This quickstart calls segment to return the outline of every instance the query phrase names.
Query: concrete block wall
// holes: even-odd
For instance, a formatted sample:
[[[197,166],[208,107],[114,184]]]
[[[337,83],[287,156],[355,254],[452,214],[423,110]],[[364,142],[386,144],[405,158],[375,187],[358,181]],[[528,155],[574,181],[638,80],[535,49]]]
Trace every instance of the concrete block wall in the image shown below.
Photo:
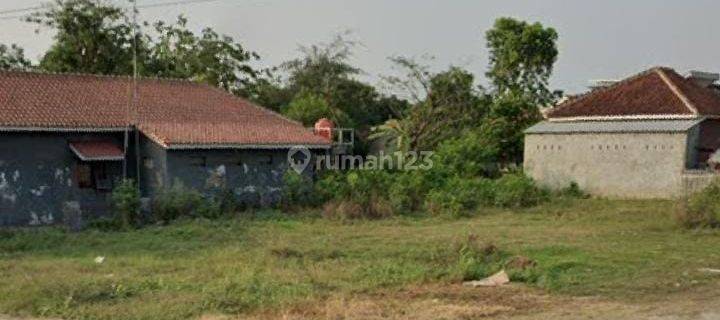
[[[687,162],[687,151],[691,148],[687,133],[606,133],[600,134],[579,133],[575,134],[528,134],[525,139],[524,168],[526,173],[541,184],[557,189],[568,186],[572,182],[576,182],[583,189],[593,195],[614,198],[673,198],[683,195],[683,175]]]

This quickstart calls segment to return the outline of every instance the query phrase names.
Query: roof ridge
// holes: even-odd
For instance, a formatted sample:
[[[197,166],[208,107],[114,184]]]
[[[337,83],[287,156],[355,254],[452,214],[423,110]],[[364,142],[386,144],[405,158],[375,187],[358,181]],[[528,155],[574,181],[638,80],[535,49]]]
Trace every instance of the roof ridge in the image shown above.
[[[604,92],[636,79],[646,75],[653,72],[658,69],[669,68],[662,66],[655,66],[637,73],[628,77],[618,81],[608,86],[595,89],[578,95],[574,98],[552,108],[553,109],[558,109],[563,107],[563,106],[583,100],[592,95],[597,93]]]
[[[6,69],[4,70],[0,70],[0,74],[9,74],[32,75],[62,76],[90,77],[110,79],[122,79],[133,80],[133,75],[111,74],[100,74],[80,72],[60,72],[32,69]],[[151,76],[138,76],[139,81],[140,80],[169,81],[178,82],[182,82],[194,84],[201,84],[190,79],[175,77]]]
[[[661,78],[665,84],[669,87],[672,92],[680,99],[690,112],[697,116],[699,113],[697,109],[693,103],[681,89],[665,74],[665,70],[661,68],[654,70]]]
[[[671,68],[666,66],[654,66],[642,71],[620,80],[608,86],[590,90],[584,93],[577,95],[574,99],[570,99],[554,107],[547,113],[549,119],[553,112],[561,109],[568,105],[577,103],[597,94],[612,90],[620,86],[652,73],[657,73],[661,70],[675,70]]]

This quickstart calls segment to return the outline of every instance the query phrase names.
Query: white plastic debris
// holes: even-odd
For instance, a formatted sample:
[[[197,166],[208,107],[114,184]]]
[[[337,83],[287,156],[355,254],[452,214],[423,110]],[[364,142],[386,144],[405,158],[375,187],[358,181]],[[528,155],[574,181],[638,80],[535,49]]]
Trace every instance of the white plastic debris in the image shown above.
[[[506,270],[501,270],[501,271],[493,275],[481,280],[475,281],[468,281],[463,283],[464,286],[477,287],[492,287],[501,286],[510,282],[509,277],[505,271]]]
[[[720,269],[706,268],[701,268],[697,271],[709,273],[720,274]]]
[[[105,261],[105,257],[103,256],[99,256],[94,259],[94,260],[96,264],[101,264]]]

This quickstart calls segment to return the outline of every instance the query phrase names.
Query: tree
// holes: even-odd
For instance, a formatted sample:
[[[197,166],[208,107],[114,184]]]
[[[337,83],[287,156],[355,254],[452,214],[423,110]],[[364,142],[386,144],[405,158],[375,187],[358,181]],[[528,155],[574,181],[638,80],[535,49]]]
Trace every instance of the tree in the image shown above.
[[[498,160],[502,163],[522,163],[524,142],[524,130],[542,119],[539,110],[533,101],[521,95],[505,94],[495,99],[492,104],[488,116],[481,122],[480,129],[481,134],[487,137],[497,145],[499,146]]]
[[[258,73],[247,62],[260,57],[254,52],[248,51],[231,37],[219,34],[210,28],[204,28],[199,36],[195,34],[187,28],[187,19],[181,15],[175,24],[167,24],[161,21],[154,23],[155,31],[159,36],[153,42],[149,50],[149,56],[146,65],[146,73],[156,76],[192,79],[196,81],[205,83],[222,88],[229,91],[236,92],[243,90]]]
[[[297,95],[283,112],[287,117],[300,122],[307,127],[311,127],[319,118],[328,118],[337,121],[327,104],[322,98],[308,91],[302,91]]]
[[[44,10],[33,14],[28,17],[26,21],[55,30],[54,43],[41,59],[39,67],[44,70],[55,72],[77,72],[99,74],[131,74],[133,69],[133,28],[122,8],[113,5],[100,0],[57,0]],[[145,43],[140,35],[136,35],[138,44],[138,54],[143,55],[145,51]]]
[[[487,112],[488,98],[482,89],[474,84],[474,76],[467,71],[457,67],[452,67],[446,71],[438,73],[430,73],[427,67],[409,59],[399,57],[392,60],[405,71],[405,75],[400,77],[387,77],[386,79],[391,85],[407,94],[411,100],[411,106],[405,111],[398,115],[399,120],[389,120],[383,125],[375,128],[374,138],[383,137],[391,141],[406,141],[398,145],[413,151],[434,150],[439,143],[449,138],[457,135],[470,128],[476,127]]]
[[[521,93],[529,98],[537,105],[547,105],[555,99],[555,95],[548,89],[548,82],[558,55],[557,45],[558,33],[552,28],[545,28],[539,23],[531,24],[511,18],[501,18],[496,20],[493,28],[486,32],[487,46],[490,52],[490,68],[486,74],[493,84],[497,95]]]
[[[362,153],[367,150],[367,137],[372,126],[381,124],[406,108],[408,102],[393,96],[386,96],[379,93],[376,88],[355,78],[361,74],[361,70],[349,63],[355,43],[346,39],[344,35],[337,35],[330,43],[300,47],[301,57],[286,62],[261,77],[250,86],[247,95],[259,104],[277,110],[283,110],[302,92],[310,93],[323,100],[330,110],[338,127],[351,128],[355,129],[356,139],[355,152]],[[283,79],[272,75],[279,70],[287,74]]]
[[[500,146],[500,161],[507,163],[520,163],[522,159],[524,130],[542,119],[538,107],[552,104],[558,95],[548,88],[548,82],[558,55],[557,45],[558,33],[553,29],[544,27],[539,23],[532,24],[510,18],[500,18],[495,23],[494,27],[486,33],[487,45],[490,50],[490,69],[486,74],[493,84],[493,102],[488,115],[481,125],[482,132],[494,138]]]
[[[23,49],[15,44],[8,46],[0,43],[0,70],[8,70],[23,69],[27,69],[31,67],[31,62],[25,57]]]
[[[259,58],[257,54],[246,50],[230,37],[219,34],[210,28],[203,29],[200,34],[195,34],[187,28],[187,19],[180,16],[175,24],[170,24],[160,21],[153,23],[155,37],[151,37],[144,29],[149,23],[134,26],[123,8],[102,0],[56,0],[43,10],[29,16],[26,21],[55,30],[54,43],[42,58],[39,65],[39,69],[55,72],[73,72],[97,74],[128,75],[133,74],[134,58],[136,56],[139,75],[190,79],[208,84],[241,94],[243,90],[256,75],[256,71],[247,63],[251,60]]]

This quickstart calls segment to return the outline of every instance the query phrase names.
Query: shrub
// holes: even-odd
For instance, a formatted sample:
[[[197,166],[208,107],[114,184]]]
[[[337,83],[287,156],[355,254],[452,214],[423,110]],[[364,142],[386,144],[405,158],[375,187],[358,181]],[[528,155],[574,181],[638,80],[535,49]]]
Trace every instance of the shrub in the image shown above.
[[[501,207],[513,207],[513,208],[534,206],[549,199],[549,195],[546,190],[539,188],[531,178],[519,173],[511,173],[504,175],[495,181],[496,188],[495,197],[495,205]]]
[[[317,205],[319,202],[318,196],[315,189],[313,180],[306,175],[300,174],[293,170],[288,170],[283,177],[284,184],[283,185],[283,193],[281,203],[282,207],[286,209],[290,209],[293,207],[304,207]]]
[[[682,226],[688,228],[711,227],[720,227],[720,180],[716,180],[703,190],[681,201],[676,216],[676,218]]]
[[[424,171],[409,171],[396,173],[393,181],[388,190],[390,203],[395,211],[399,213],[411,213],[422,209],[423,204],[428,193],[432,186],[432,182],[429,174]]]
[[[367,218],[373,219],[386,217],[394,214],[394,210],[388,198],[387,191],[392,184],[394,175],[385,171],[367,171],[357,170],[344,173],[331,173],[323,177],[317,185],[319,193],[327,200],[323,210],[326,217],[338,217],[350,219]]]
[[[466,216],[474,209],[480,206],[493,206],[495,198],[495,184],[493,180],[482,178],[469,179],[459,178],[452,178],[441,188],[433,190],[428,194],[426,202],[426,207],[432,214],[441,214],[455,216]]]
[[[185,187],[180,181],[176,181],[170,188],[164,190],[156,195],[153,204],[153,213],[156,220],[168,222],[183,216],[191,216],[197,208],[201,206],[204,200],[201,194],[194,190]]]
[[[216,190],[215,194],[199,199],[197,206],[192,214],[196,216],[212,219],[218,218],[224,215],[232,214],[240,210],[241,206],[232,190],[224,189]]]
[[[479,239],[475,234],[470,234],[465,240],[456,242],[453,249],[456,263],[454,269],[455,278],[465,281],[482,279],[504,268],[504,262],[508,255],[500,250],[492,243],[480,243]]]
[[[485,136],[473,131],[469,131],[457,138],[451,139],[444,142],[439,145],[433,157],[434,166],[431,170],[445,177],[453,176],[472,177],[493,177],[498,175],[498,160],[499,150],[496,144],[488,140]]]
[[[589,195],[582,190],[576,182],[571,182],[568,187],[567,187],[563,189],[559,190],[558,195],[562,197],[577,198],[583,199],[588,198],[589,198]]]
[[[126,179],[121,181],[112,191],[111,198],[115,213],[115,219],[120,226],[127,228],[137,226],[140,224],[140,192],[138,187],[133,180]]]

